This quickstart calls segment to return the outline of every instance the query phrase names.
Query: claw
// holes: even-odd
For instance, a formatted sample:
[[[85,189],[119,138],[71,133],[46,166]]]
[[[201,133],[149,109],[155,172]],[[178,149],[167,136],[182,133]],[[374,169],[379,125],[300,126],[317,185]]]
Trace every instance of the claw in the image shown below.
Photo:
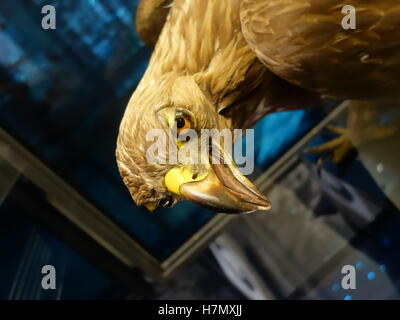
[[[327,125],[326,129],[327,128],[330,131],[338,135],[345,135],[347,130],[346,128],[336,126],[332,125]]]
[[[350,140],[344,135],[339,137],[325,143],[319,146],[308,149],[306,152],[312,154],[322,154],[327,152],[332,154],[332,162],[338,163],[342,161],[346,156],[354,147]]]
[[[374,129],[371,134],[370,132],[371,138],[369,139],[374,140],[375,140],[387,138],[392,136],[396,134],[399,130],[399,129],[398,125],[386,125],[384,126],[379,126],[378,128],[374,128]]]
[[[330,131],[338,135],[338,137],[323,144],[322,145],[305,150],[306,153],[318,155],[331,154],[331,161],[335,163],[339,163],[345,159],[348,154],[358,146],[367,141],[382,139],[389,137],[395,134],[399,130],[397,126],[391,125],[381,126],[371,129],[362,136],[362,138],[355,139],[351,139],[349,136],[348,128],[339,127],[331,125],[328,125],[327,128]]]

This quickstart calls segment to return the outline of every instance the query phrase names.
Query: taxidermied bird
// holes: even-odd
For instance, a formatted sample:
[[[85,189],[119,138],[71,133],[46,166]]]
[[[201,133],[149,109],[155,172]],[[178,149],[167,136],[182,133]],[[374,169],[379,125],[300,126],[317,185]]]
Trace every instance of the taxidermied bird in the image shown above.
[[[221,212],[248,212],[271,209],[270,202],[252,183],[241,174],[223,147],[212,139],[208,141],[210,148],[218,149],[222,164],[215,164],[209,158],[200,164],[194,164],[188,159],[169,164],[148,163],[146,153],[152,142],[145,138],[150,129],[171,130],[176,128],[176,136],[169,135],[169,142],[174,142],[179,148],[190,145],[197,140],[181,140],[178,135],[185,130],[249,128],[268,113],[282,110],[312,107],[318,103],[321,96],[345,99],[394,101],[400,99],[400,31],[400,4],[393,0],[353,1],[357,14],[357,30],[344,30],[341,25],[343,1],[322,0],[142,0],[137,11],[137,30],[143,41],[154,49],[148,68],[130,100],[121,123],[116,152],[117,162],[122,178],[137,205],[143,205],[152,210],[162,206],[171,206],[178,201],[186,199]]]

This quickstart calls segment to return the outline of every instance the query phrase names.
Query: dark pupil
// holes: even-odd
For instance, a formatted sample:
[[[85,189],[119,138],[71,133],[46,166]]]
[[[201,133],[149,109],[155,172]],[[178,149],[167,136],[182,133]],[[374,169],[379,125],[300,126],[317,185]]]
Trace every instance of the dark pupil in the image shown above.
[[[177,128],[179,128],[179,129],[184,127],[185,126],[185,122],[186,122],[184,118],[180,117],[176,119],[177,124]]]

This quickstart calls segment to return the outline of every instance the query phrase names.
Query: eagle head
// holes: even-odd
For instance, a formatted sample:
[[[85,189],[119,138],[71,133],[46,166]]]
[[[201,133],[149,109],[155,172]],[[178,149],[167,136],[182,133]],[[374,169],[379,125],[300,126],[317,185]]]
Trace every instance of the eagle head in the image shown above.
[[[233,132],[231,119],[220,114],[207,93],[207,89],[199,86],[195,76],[181,76],[171,72],[155,77],[144,77],[130,99],[121,123],[117,142],[116,155],[118,167],[123,180],[136,204],[145,206],[151,211],[160,207],[169,207],[182,200],[189,200],[207,208],[226,213],[239,213],[270,209],[270,202],[250,181],[241,174],[226,147],[233,144],[228,135]]]

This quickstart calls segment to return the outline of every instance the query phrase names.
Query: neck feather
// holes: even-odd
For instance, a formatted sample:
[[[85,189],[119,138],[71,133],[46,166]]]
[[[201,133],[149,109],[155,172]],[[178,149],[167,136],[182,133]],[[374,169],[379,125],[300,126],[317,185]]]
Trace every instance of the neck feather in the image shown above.
[[[170,14],[158,41],[151,59],[150,64],[145,76],[149,80],[170,73],[180,76],[192,75],[199,86],[212,101],[219,112],[255,88],[261,83],[266,69],[257,59],[255,54],[248,45],[242,34],[239,13],[240,4],[241,0],[175,0],[171,9]]]

